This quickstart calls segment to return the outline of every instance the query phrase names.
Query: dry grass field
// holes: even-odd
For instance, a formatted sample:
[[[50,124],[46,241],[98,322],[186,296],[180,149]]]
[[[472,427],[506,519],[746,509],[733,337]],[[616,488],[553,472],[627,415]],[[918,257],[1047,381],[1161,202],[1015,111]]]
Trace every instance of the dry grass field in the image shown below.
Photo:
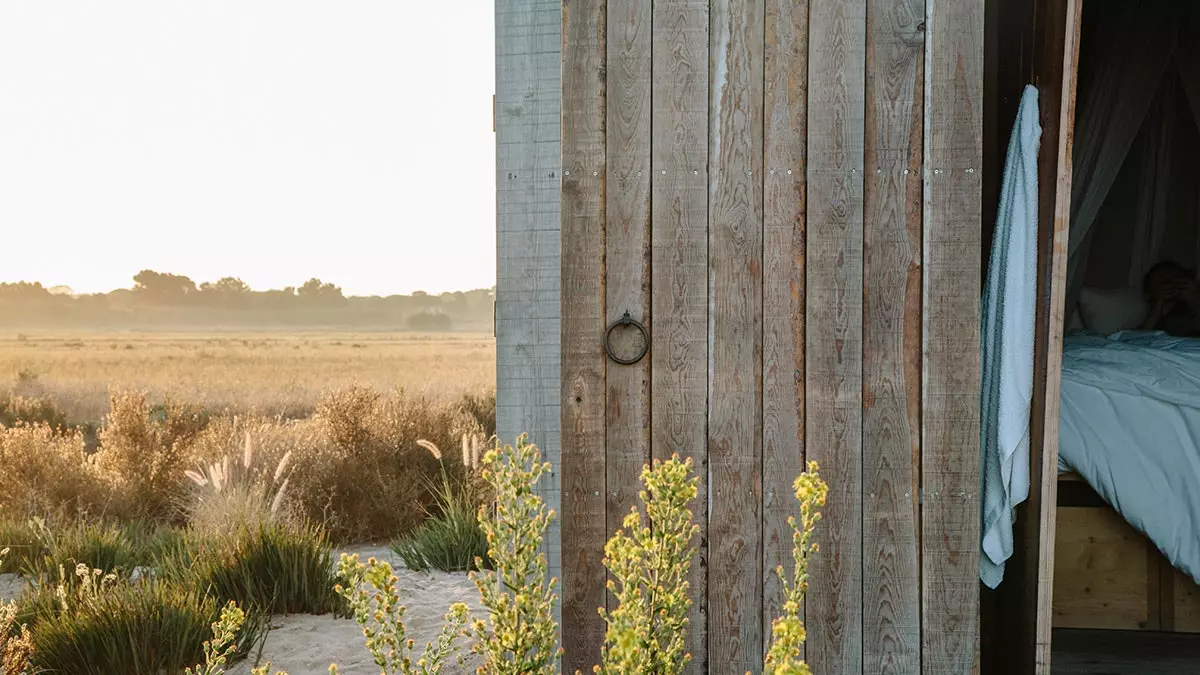
[[[468,334],[348,333],[317,332],[298,334],[282,332],[230,333],[114,333],[0,335],[0,390],[24,396],[49,396],[77,423],[99,421],[108,410],[110,388],[143,390],[154,400],[166,395],[213,410],[295,418],[308,416],[322,394],[357,384],[385,392],[401,386],[412,394],[458,396],[463,393],[495,388],[495,342],[490,335]]]

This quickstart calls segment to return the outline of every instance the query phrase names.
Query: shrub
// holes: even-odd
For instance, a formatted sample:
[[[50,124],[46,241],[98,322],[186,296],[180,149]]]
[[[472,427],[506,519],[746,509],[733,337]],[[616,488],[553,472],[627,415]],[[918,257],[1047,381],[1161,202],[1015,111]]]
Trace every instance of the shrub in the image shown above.
[[[680,461],[677,456],[652,468],[646,467],[640,476],[645,489],[639,494],[646,511],[646,522],[635,506],[624,521],[623,527],[607,542],[605,564],[611,574],[607,586],[619,603],[611,612],[599,609],[607,624],[602,666],[596,672],[619,674],[656,673],[667,675],[685,672],[691,659],[685,648],[690,602],[688,575],[699,529],[693,522],[690,506],[697,496],[698,478],[692,476],[693,460]]]
[[[431,568],[449,572],[467,571],[477,569],[477,560],[490,567],[487,541],[478,521],[477,512],[483,502],[481,492],[468,477],[452,481],[443,464],[440,484],[429,483],[429,490],[435,494],[436,509],[429,514],[429,519],[407,536],[394,542],[391,548],[404,562],[406,569],[423,571]],[[436,446],[428,444],[430,450],[440,459],[441,453]]]
[[[0,428],[0,512],[8,517],[24,518],[33,515],[70,518],[101,509],[107,501],[108,490],[85,452],[83,438],[78,432],[60,433],[46,424]]]
[[[339,576],[342,581],[336,588],[352,609],[356,621],[362,626],[366,646],[383,675],[432,675],[440,672],[454,650],[454,640],[462,633],[467,621],[468,610],[465,604],[455,603],[447,613],[437,642],[427,644],[421,657],[414,664],[412,657],[414,642],[408,638],[403,618],[407,610],[400,602],[397,587],[398,579],[389,564],[370,558],[365,566],[356,555],[350,556],[343,554],[339,562]],[[331,665],[330,674],[336,675],[337,669]]]
[[[97,467],[121,498],[121,513],[127,515],[179,521],[179,513],[176,506],[185,471],[191,461],[190,445],[203,430],[208,418],[197,408],[170,401],[152,410],[145,393],[114,393],[110,399],[110,411],[100,435],[100,450],[95,454]]]
[[[26,397],[13,394],[0,399],[0,426],[11,427],[21,424],[28,425],[47,425],[59,431],[67,428],[68,420],[66,414],[53,399],[47,396]]]
[[[472,650],[485,660],[479,671],[482,675],[509,675],[552,674],[561,650],[557,649],[557,625],[553,618],[556,579],[547,579],[546,555],[540,552],[546,529],[554,514],[534,492],[535,485],[550,466],[541,462],[541,453],[521,435],[515,448],[508,445],[488,451],[483,460],[483,476],[495,493],[495,509],[480,507],[479,520],[487,539],[494,570],[471,574],[480,592],[482,605],[490,612],[488,621],[476,620],[472,631],[478,640]]]
[[[233,601],[243,608],[278,614],[294,613],[323,614],[333,612],[344,613],[344,606],[334,588],[335,583],[331,547],[325,535],[318,528],[290,527],[272,523],[245,524],[237,532],[216,537],[195,534],[173,554],[164,559],[162,574],[164,578],[190,588],[198,588],[223,603]]]
[[[481,433],[486,437],[496,436],[496,391],[493,389],[485,392],[464,394],[460,400],[461,408],[478,423]]]
[[[46,612],[33,627],[34,653],[32,666],[49,671],[82,675],[106,675],[112,673],[135,675],[156,675],[178,672],[204,658],[203,643],[210,634],[212,624],[219,620],[220,608],[216,600],[196,590],[166,583],[132,584],[116,581],[82,582],[84,578],[94,577],[84,565],[76,573],[81,579],[75,592],[60,591],[61,597],[70,597],[53,611]],[[241,654],[256,640],[264,624],[259,616],[242,628],[238,641]]]

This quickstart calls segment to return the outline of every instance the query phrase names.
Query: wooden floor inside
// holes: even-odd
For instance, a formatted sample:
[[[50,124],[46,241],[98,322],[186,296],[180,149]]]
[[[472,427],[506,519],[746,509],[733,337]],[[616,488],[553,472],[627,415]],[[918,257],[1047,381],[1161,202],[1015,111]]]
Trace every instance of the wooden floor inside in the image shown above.
[[[1052,675],[1192,675],[1200,672],[1200,634],[1158,633],[1139,631],[1115,631],[1060,629],[1053,633]]]

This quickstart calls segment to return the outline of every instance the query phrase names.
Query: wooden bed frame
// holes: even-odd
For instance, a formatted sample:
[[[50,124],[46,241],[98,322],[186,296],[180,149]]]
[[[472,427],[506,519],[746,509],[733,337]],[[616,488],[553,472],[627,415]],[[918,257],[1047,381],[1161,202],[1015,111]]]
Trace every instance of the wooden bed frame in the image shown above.
[[[1076,474],[1062,474],[1058,480],[1053,607],[1053,627],[1200,633],[1200,589],[1190,577],[1176,570],[1148,539],[1129,525],[1115,510],[1110,507]]]

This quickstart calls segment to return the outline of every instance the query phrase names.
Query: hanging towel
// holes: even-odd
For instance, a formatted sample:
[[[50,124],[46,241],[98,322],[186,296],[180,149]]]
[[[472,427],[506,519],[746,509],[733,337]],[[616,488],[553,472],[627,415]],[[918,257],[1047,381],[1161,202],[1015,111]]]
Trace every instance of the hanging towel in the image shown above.
[[[1003,577],[1005,563],[1013,552],[1014,508],[1029,496],[1030,414],[1033,378],[1033,354],[1036,301],[1037,214],[1038,204],[1037,160],[1041,129],[1038,118],[1038,91],[1033,85],[1025,87],[1008,148],[999,205],[982,305],[981,334],[981,385],[982,521],[980,578],[989,588],[997,588]]]

